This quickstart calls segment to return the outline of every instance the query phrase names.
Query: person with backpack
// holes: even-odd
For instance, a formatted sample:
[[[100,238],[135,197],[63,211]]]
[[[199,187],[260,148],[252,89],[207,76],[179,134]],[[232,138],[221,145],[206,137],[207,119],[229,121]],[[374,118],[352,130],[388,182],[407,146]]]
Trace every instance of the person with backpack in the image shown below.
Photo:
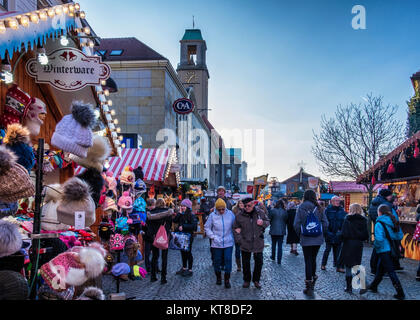
[[[312,190],[309,189],[304,192],[303,203],[298,207],[294,223],[294,228],[296,232],[300,237],[300,243],[303,250],[305,265],[305,288],[302,292],[307,295],[313,295],[315,284],[318,277],[316,274],[316,259],[321,246],[324,242],[324,233],[328,226],[328,220],[324,212],[321,212],[317,200],[316,193]]]
[[[276,245],[277,247],[277,263],[281,265],[282,255],[282,248],[284,236],[286,233],[286,228],[287,214],[283,200],[279,199],[276,203],[274,207],[268,210],[268,216],[270,220],[270,233],[272,241],[272,249],[271,260],[275,260],[276,254]]]
[[[374,232],[375,237],[374,246],[378,256],[378,263],[374,280],[366,288],[360,290],[360,294],[363,294],[369,291],[377,293],[379,284],[382,280],[385,273],[388,274],[397,293],[393,297],[399,300],[405,299],[405,295],[400,281],[395,271],[394,266],[393,259],[399,255],[399,248],[395,245],[395,241],[401,241],[403,237],[403,233],[400,227],[399,221],[396,219],[388,205],[383,204],[378,207],[378,217],[376,221]]]
[[[192,202],[188,199],[184,199],[180,205],[180,211],[174,218],[173,222],[178,224],[177,230],[175,231],[184,233],[189,234],[190,238],[189,248],[188,251],[181,250],[182,266],[180,270],[176,272],[177,275],[188,276],[192,276],[193,258],[192,252],[193,236],[195,231],[197,231],[198,222],[196,217],[192,211]]]
[[[352,267],[361,265],[363,250],[363,242],[369,239],[369,235],[367,225],[367,220],[363,215],[362,207],[359,204],[355,203],[350,205],[349,210],[349,214],[345,217],[342,228],[342,232],[343,246],[341,251],[342,261],[345,267],[346,277],[346,287],[345,292],[352,293]]]
[[[234,225],[234,234],[235,242],[240,244],[242,258],[243,276],[244,283],[242,288],[249,288],[251,280],[252,279],[256,288],[261,289],[262,287],[260,283],[261,274],[263,263],[264,237],[264,231],[269,225],[269,219],[262,208],[263,204],[256,205],[254,200],[250,198],[243,199],[244,209],[240,211],[236,217]],[[251,279],[251,272],[250,260],[253,253],[254,259],[254,269]]]
[[[216,281],[216,285],[222,285],[222,279],[221,272],[222,256],[225,264],[224,273],[224,278],[225,288],[231,288],[230,280],[230,276],[232,268],[232,257],[234,241],[233,232],[233,225],[235,220],[235,216],[233,212],[227,209],[226,204],[223,199],[218,199],[215,204],[215,211],[212,212],[206,222],[205,227],[206,235],[212,240],[211,244],[214,251],[214,268],[217,280]]]
[[[338,272],[345,273],[343,266],[339,265],[339,258],[342,244],[341,233],[343,223],[347,213],[345,212],[344,208],[340,206],[340,197],[334,196],[331,200],[331,204],[326,207],[325,211],[328,221],[328,230],[326,230],[326,235],[325,239],[326,245],[322,260],[321,266],[321,270],[326,270],[326,266],[331,249],[333,250],[333,263],[334,268],[336,268]]]
[[[154,209],[147,213],[147,217],[146,224],[147,225],[146,238],[151,240],[152,244],[151,278],[151,282],[157,281],[158,262],[159,252],[160,249],[157,247],[155,242],[160,229],[163,226],[166,233],[167,245],[169,242],[171,234],[170,230],[172,225],[172,220],[173,210],[165,207],[165,201],[162,199],[158,199],[156,202],[155,209]],[[166,274],[167,276],[167,266],[168,246],[166,246],[166,249],[161,249],[162,262],[161,279],[161,284],[167,284]]]

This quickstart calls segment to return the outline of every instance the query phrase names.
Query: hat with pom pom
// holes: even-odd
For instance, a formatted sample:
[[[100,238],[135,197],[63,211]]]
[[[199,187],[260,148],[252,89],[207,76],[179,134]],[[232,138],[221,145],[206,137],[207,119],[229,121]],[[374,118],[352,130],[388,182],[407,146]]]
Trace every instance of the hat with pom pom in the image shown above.
[[[52,137],[51,142],[52,145],[62,150],[73,154],[82,158],[87,158],[88,148],[92,147],[93,143],[93,134],[91,128],[94,125],[95,117],[92,105],[78,101],[72,103],[71,110],[71,114],[64,116],[56,126],[55,131]]]
[[[20,250],[22,246],[22,237],[16,225],[10,222],[6,221],[0,220],[0,258],[8,256],[13,254]]]
[[[57,208],[57,217],[58,221],[66,225],[75,226],[75,212],[85,212],[85,227],[89,227],[94,224],[96,219],[95,212],[96,206],[90,194],[90,189],[88,184],[79,178],[73,177],[65,182],[62,188],[64,192]]]
[[[31,102],[31,96],[20,88],[15,84],[7,90],[6,97],[6,101],[4,106],[4,110],[0,120],[1,125],[6,128],[9,124],[18,123],[22,121],[23,117],[27,115],[28,108]]]
[[[120,175],[120,183],[124,185],[134,185],[135,181],[135,174],[132,167],[130,166],[126,166],[123,171]]]
[[[103,168],[103,164],[110,154],[111,150],[107,138],[101,136],[95,135],[93,139],[93,145],[88,149],[86,158],[82,158],[76,155],[70,155],[70,159],[80,165],[86,168],[93,168],[101,172],[102,172]]]
[[[119,198],[118,202],[118,206],[123,209],[129,210],[133,208],[133,201],[130,195],[129,191],[125,191],[121,197]]]

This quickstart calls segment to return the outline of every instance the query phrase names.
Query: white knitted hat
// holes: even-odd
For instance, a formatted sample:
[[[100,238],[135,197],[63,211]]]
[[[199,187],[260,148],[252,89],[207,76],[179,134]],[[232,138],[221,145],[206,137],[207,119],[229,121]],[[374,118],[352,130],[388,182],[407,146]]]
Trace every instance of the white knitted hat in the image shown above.
[[[93,144],[93,134],[91,128],[93,125],[95,120],[95,116],[91,105],[80,102],[73,102],[72,107],[72,113],[63,117],[61,121],[57,124],[51,140],[51,144],[60,149],[78,156],[82,158],[86,158],[88,150]]]

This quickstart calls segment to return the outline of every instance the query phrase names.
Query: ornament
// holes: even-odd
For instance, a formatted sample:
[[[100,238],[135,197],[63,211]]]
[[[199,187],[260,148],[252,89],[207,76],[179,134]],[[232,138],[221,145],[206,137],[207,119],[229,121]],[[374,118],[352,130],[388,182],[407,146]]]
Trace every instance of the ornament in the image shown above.
[[[403,150],[400,154],[398,161],[400,163],[406,163],[406,158],[405,153]]]
[[[372,177],[371,184],[374,185],[376,184],[376,180],[374,174]]]
[[[395,168],[392,162],[391,162],[389,166],[388,165],[387,174],[391,174],[395,173]]]
[[[378,181],[381,181],[381,177],[382,171],[380,168],[378,171]]]
[[[415,158],[419,158],[418,157],[420,153],[419,146],[418,148],[418,143],[416,140],[415,144],[414,155]]]

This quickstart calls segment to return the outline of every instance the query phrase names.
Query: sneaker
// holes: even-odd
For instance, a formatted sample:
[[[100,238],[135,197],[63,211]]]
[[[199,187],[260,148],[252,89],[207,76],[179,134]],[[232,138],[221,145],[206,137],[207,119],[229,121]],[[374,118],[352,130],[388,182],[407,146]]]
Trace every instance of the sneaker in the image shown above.
[[[243,284],[243,288],[249,288],[250,286],[250,282],[244,282]]]
[[[321,266],[321,270],[326,270],[326,266]]]
[[[255,287],[258,289],[262,289],[262,287],[259,282],[254,282]]]
[[[336,271],[339,273],[345,273],[345,270],[341,268],[338,268]]]
[[[176,275],[182,275],[186,269],[181,268],[180,270],[176,272]]]
[[[167,279],[166,278],[162,278],[161,281],[161,285],[166,284],[167,283]]]
[[[182,276],[187,277],[194,275],[193,274],[193,272],[189,270],[185,270],[182,275]]]
[[[157,277],[152,277],[151,280],[151,282],[156,282],[158,280]]]

